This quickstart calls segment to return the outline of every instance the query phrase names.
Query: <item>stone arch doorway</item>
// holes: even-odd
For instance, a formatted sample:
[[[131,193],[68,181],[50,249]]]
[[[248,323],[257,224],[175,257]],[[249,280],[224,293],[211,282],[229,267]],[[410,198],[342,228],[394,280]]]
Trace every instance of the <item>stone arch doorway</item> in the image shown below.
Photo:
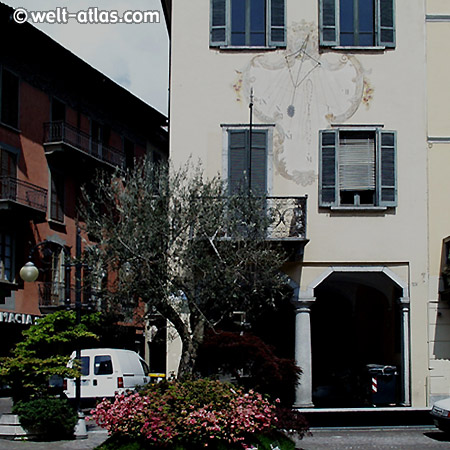
[[[330,267],[304,289],[297,288],[292,302],[295,308],[295,355],[296,361],[303,371],[300,382],[297,386],[294,408],[314,407],[313,394],[318,406],[329,407],[360,407],[367,406],[368,400],[363,391],[367,386],[367,377],[364,386],[356,387],[363,382],[357,371],[367,370],[366,364],[394,365],[398,368],[397,393],[393,402],[401,406],[410,406],[410,349],[409,326],[409,293],[407,284],[391,270],[384,266],[344,266],[342,267]]]
[[[369,364],[400,367],[402,363],[401,340],[401,321],[400,306],[396,300],[401,297],[401,289],[389,278],[382,273],[366,273],[334,272],[315,288],[315,301],[311,308],[312,387],[312,400],[316,407],[358,407],[371,406],[371,386],[367,368]],[[396,392],[391,394],[392,399],[389,403],[400,404],[400,386],[397,382]]]

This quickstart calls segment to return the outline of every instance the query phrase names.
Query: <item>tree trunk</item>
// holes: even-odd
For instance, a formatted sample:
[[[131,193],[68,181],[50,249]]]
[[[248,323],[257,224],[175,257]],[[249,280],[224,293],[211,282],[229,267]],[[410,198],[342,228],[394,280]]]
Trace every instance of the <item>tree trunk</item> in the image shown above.
[[[194,368],[195,363],[197,356],[197,354],[199,343],[194,342],[193,338],[190,336],[182,340],[182,351],[178,371],[178,377],[181,378],[187,376],[192,375]]]

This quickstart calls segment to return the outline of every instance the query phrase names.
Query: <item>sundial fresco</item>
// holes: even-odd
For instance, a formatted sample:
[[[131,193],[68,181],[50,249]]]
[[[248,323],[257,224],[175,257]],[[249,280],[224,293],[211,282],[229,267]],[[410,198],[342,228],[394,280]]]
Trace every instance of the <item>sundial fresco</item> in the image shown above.
[[[330,52],[319,54],[317,27],[313,24],[303,22],[289,27],[287,47],[284,52],[273,52],[255,55],[249,62],[246,67],[238,71],[238,79],[233,86],[237,96],[237,101],[247,103],[253,87],[254,101],[254,115],[263,123],[275,124],[273,149],[274,153],[274,166],[283,177],[304,186],[314,183],[317,176],[315,156],[318,151],[312,147],[313,135],[319,129],[329,128],[330,123],[344,123],[353,116],[362,103],[369,107],[373,92],[360,61],[353,55]]]

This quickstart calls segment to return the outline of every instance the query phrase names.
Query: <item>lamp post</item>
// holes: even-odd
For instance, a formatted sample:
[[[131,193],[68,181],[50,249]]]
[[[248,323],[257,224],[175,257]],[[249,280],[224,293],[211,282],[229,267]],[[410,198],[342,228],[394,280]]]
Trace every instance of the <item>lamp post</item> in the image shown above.
[[[81,298],[81,273],[82,269],[81,256],[81,234],[79,226],[77,224],[76,233],[76,252],[75,256],[76,260],[75,264],[66,264],[66,267],[75,266],[75,308],[76,318],[75,325],[78,326],[81,322],[82,307]],[[81,375],[78,375],[75,380],[75,393],[76,407],[78,414],[78,422],[75,431],[75,435],[77,439],[87,438],[86,424],[85,423],[84,415],[81,410]],[[39,271],[32,261],[32,257],[35,250],[39,247],[50,243],[50,241],[45,240],[35,245],[31,250],[29,256],[29,261],[20,269],[19,276],[26,282],[35,282],[39,276]],[[81,368],[81,351],[80,344],[77,342],[76,351],[76,358]]]

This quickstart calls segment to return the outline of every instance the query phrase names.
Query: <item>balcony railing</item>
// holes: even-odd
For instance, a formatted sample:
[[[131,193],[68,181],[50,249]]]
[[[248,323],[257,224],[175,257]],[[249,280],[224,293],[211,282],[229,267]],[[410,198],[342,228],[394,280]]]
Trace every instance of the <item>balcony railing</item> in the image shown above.
[[[107,163],[121,168],[124,164],[125,157],[123,152],[117,149],[93,139],[90,135],[81,131],[75,127],[68,124],[62,121],[55,121],[44,124],[44,145],[59,143],[67,144],[78,150]]]
[[[306,240],[307,206],[307,196],[301,197],[267,197],[267,204],[273,213],[275,219],[269,231],[269,239],[280,240]]]
[[[61,282],[41,282],[39,285],[39,307],[43,308],[74,307],[76,298],[76,288],[72,285],[69,286]],[[83,307],[95,308],[98,301],[97,293],[95,290],[86,288],[81,290],[81,302]]]
[[[0,176],[0,200],[9,200],[33,208],[42,212],[46,212],[47,206],[47,190],[43,188],[22,180],[18,180],[16,177]]]

